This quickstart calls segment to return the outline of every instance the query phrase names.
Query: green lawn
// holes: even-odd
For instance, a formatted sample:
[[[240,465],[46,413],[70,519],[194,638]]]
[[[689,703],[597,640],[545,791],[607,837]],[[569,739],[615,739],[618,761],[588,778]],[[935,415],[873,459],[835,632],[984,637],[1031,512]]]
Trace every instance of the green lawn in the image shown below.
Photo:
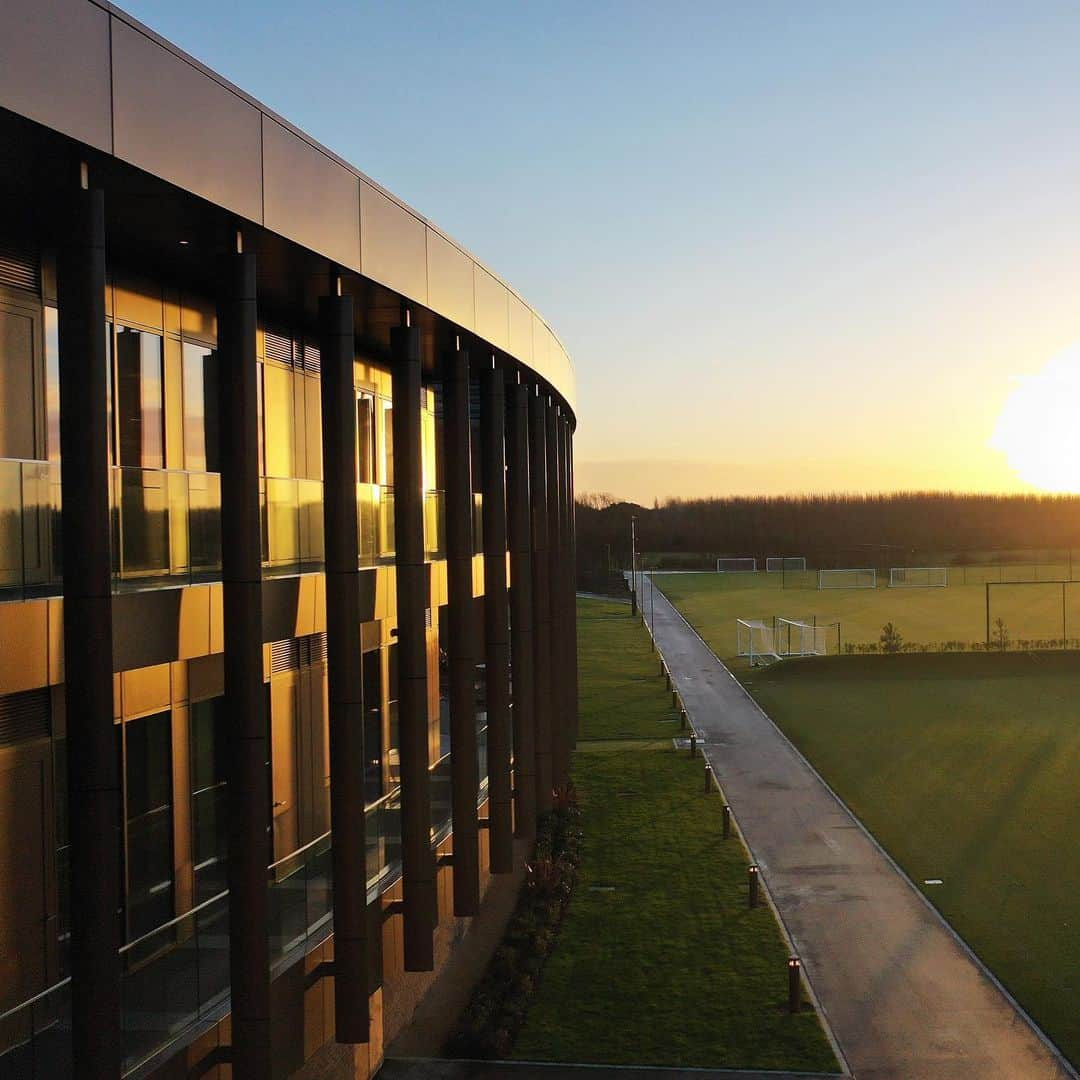
[[[749,690],[1030,1014],[1074,1062],[1080,1062],[1080,768],[1080,653],[1066,652],[933,654],[815,658],[790,661],[760,669],[732,666]],[[668,578],[664,586],[671,595],[693,594],[679,604],[712,644],[722,640],[727,617],[710,612],[708,592],[684,589],[693,579]],[[940,886],[925,886],[925,879],[943,879]],[[945,596],[965,589],[936,590]]]
[[[738,840],[721,841],[721,799],[703,794],[703,762],[673,751],[670,702],[644,632],[630,619],[628,606],[595,601],[578,601],[582,735],[572,769],[583,807],[584,851],[581,875],[555,950],[545,967],[539,994],[513,1052],[520,1059],[606,1063],[835,1070],[836,1062],[812,1009],[793,1017],[786,1012],[786,950],[769,909],[746,909],[746,854]]]
[[[986,641],[986,590],[984,584],[952,584],[944,588],[887,588],[887,577],[874,589],[818,590],[815,573],[787,574],[785,588],[780,574],[688,574],[656,575],[656,585],[674,602],[722,659],[736,654],[736,619],[771,619],[775,616],[824,624],[839,623],[843,646],[878,641],[884,623],[892,622],[907,642],[925,644],[961,641],[966,646]],[[1056,641],[1062,637],[1062,584],[1042,582],[1035,584],[994,584],[991,589],[991,622],[1001,617],[1014,644],[1023,641]],[[1065,637],[1080,640],[1080,581],[1065,586]],[[648,588],[645,584],[645,606],[648,611]],[[831,635],[830,651],[836,650]]]

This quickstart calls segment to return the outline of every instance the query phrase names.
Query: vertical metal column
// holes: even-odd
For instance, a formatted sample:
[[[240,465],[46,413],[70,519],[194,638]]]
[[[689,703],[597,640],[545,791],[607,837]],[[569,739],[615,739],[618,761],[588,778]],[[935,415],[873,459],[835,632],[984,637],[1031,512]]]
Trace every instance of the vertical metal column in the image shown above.
[[[451,801],[453,832],[453,891],[455,916],[473,916],[479,911],[479,832],[477,806],[479,778],[475,683],[477,631],[473,593],[473,551],[469,358],[458,342],[456,348],[444,355],[443,414],[447,573],[448,577],[448,632],[447,651],[451,749]]]
[[[553,781],[552,758],[552,680],[550,608],[550,567],[548,547],[548,503],[545,400],[532,391],[529,397],[529,458],[533,560],[532,565],[534,685],[534,707],[536,742],[536,803],[538,816],[551,810]]]
[[[548,553],[550,600],[550,689],[549,694],[552,749],[552,789],[563,788],[567,778],[568,760],[566,728],[566,695],[564,621],[565,602],[562,585],[560,477],[557,409],[551,398],[540,398],[544,409],[548,519]]]
[[[489,838],[491,871],[496,874],[509,873],[513,868],[513,819],[511,797],[509,643],[509,623],[506,558],[507,554],[504,375],[492,362],[481,378],[481,440],[483,507],[485,656],[488,740],[489,808]]]
[[[236,1075],[255,1078],[270,1077],[271,1067],[268,890],[269,839],[268,720],[263,666],[258,437],[258,367],[256,359],[256,264],[254,255],[241,253],[238,235],[237,253],[220,256],[217,304],[221,429],[221,503],[225,705],[228,718],[229,905],[232,1024],[232,1068]]]
[[[118,911],[119,907],[121,791],[116,736],[113,721],[113,674],[106,340],[105,335],[105,247],[104,196],[102,190],[77,190],[72,197],[69,218],[59,247],[57,269],[61,422],[64,627],[69,832],[70,838],[72,1051],[76,1077],[115,1078],[121,1074],[122,1033]]]
[[[564,416],[562,421],[564,503],[566,510],[564,518],[565,546],[564,550],[565,564],[564,569],[568,619],[566,627],[567,665],[567,706],[571,749],[576,749],[578,733],[576,586],[577,576],[576,554],[574,541],[576,512],[573,490],[572,440],[573,432],[569,417]]]
[[[574,459],[574,426],[568,423],[567,429],[568,471],[568,498],[570,510],[569,522],[570,526],[570,556],[571,624],[569,638],[572,650],[571,677],[571,708],[574,721],[574,733],[575,747],[580,725],[580,714],[576,590],[577,580],[576,518],[576,505]]]
[[[422,458],[420,340],[419,328],[408,325],[408,314],[405,325],[391,330],[393,417],[394,493],[397,610],[399,663],[399,727],[401,783],[401,817],[404,906],[404,967],[410,971],[430,971],[434,968],[433,933],[436,921],[436,866],[430,838],[431,802],[429,767],[426,639],[426,611],[430,604],[428,575],[425,565]]]
[[[354,322],[352,297],[338,294],[319,298],[319,341],[321,361],[321,391],[328,676],[334,934],[335,1037],[338,1043],[367,1043],[369,1036],[365,802],[357,490],[357,422],[354,371]]]
[[[511,387],[508,414],[508,432],[507,487],[511,586],[510,591],[511,651],[516,829],[519,836],[532,837],[536,831],[536,732],[535,728],[532,569],[530,506],[528,388],[520,383]]]

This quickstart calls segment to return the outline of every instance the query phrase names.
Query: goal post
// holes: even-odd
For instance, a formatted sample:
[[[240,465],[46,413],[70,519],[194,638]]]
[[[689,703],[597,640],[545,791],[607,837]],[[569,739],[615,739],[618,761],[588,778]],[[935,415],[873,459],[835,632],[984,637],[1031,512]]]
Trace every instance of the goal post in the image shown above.
[[[780,655],[776,647],[776,636],[772,624],[761,620],[751,619],[737,619],[737,656],[748,657],[752,666],[757,658],[779,660]]]
[[[750,557],[725,557],[717,559],[716,570],[718,573],[733,572],[756,572],[757,568],[756,563],[756,558]]]
[[[948,583],[948,570],[944,567],[895,567],[890,568],[889,587],[946,587]]]
[[[789,557],[766,557],[766,571],[769,573],[806,571],[806,557]]]
[[[800,656],[827,656],[829,641],[836,631],[836,624],[819,625],[779,617],[776,622],[775,642],[779,655],[783,657]]]
[[[876,588],[876,570],[872,568],[847,568],[843,569],[818,570],[818,589],[829,589]]]

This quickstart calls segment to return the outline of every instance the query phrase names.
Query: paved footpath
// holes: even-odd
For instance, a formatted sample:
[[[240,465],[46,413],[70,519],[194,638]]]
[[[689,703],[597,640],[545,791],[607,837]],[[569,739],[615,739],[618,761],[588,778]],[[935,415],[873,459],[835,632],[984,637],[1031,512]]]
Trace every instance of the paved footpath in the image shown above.
[[[657,589],[653,631],[695,729],[704,740],[705,752],[798,951],[814,991],[856,1080],[1034,1080],[1075,1076],[912,885]]]

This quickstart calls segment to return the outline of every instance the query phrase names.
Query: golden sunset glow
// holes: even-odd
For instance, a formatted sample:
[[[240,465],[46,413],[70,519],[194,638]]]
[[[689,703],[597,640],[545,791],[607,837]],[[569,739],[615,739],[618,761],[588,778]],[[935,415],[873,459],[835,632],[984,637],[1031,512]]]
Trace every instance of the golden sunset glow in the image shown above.
[[[1080,491],[1080,416],[1077,405],[1080,386],[1080,344],[1072,346],[1048,361],[1042,372],[1015,378],[1015,387],[1005,403],[990,441],[990,446],[1004,454],[1009,467],[1023,481],[1043,491],[1064,493]]]

